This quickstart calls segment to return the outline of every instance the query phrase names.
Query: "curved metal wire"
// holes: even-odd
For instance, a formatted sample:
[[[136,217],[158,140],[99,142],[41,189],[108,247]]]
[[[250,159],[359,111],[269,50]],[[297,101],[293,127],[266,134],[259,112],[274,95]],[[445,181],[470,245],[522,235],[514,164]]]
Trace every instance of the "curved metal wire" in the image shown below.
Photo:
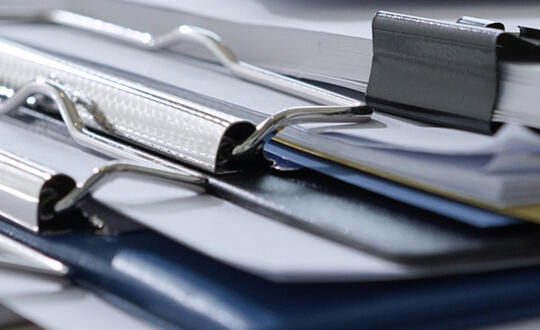
[[[95,168],[93,174],[86,179],[83,183],[79,185],[57,202],[54,208],[55,212],[59,213],[76,207],[81,200],[101,187],[119,176],[125,177],[128,175],[145,178],[146,177],[151,178],[153,183],[156,179],[177,184],[187,185],[191,187],[200,188],[205,186],[207,182],[205,178],[182,174],[176,171],[164,170],[154,167],[142,166],[137,164],[122,162],[113,162],[101,167]]]

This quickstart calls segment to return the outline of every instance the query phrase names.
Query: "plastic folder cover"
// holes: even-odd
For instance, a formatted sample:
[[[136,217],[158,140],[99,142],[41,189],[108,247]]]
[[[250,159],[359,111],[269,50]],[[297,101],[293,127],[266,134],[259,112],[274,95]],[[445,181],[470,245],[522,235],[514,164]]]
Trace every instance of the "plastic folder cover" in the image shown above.
[[[256,328],[368,328],[377,327],[426,328],[436,325],[440,328],[473,326],[531,315],[540,310],[540,285],[537,280],[540,270],[536,268],[471,276],[419,281],[407,281],[387,283],[374,283],[276,284],[244,273],[211,260],[149,231],[144,231],[112,237],[105,237],[76,231],[59,235],[37,237],[2,221],[0,231],[49,254],[62,256],[62,261],[71,266],[77,284],[97,290],[105,290],[113,294],[104,296],[144,317],[162,320],[161,325],[167,327],[179,326],[193,328],[239,329]],[[122,296],[122,301],[115,297]]]

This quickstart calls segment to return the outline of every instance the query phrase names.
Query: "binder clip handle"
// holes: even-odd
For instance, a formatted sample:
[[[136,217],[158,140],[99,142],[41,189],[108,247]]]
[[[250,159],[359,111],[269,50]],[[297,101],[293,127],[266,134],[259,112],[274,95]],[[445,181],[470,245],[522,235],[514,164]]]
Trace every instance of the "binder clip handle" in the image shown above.
[[[67,175],[59,173],[30,160],[0,149],[0,177],[3,187],[0,191],[0,211],[3,216],[15,223],[35,232],[46,232],[70,229],[78,224],[74,216],[70,216],[70,211],[77,210],[88,196],[113,180],[118,177],[135,176],[142,178],[151,178],[152,182],[161,181],[183,186],[198,191],[204,189],[208,182],[206,178],[181,173],[176,171],[127,162],[114,161],[97,168],[93,172],[84,182],[77,184],[74,179]]]
[[[503,23],[474,17],[466,16],[461,16],[456,22],[456,23],[461,24],[475,26],[488,28],[492,28],[504,31],[505,27]]]
[[[133,176],[141,178],[150,178],[152,183],[156,180],[177,184],[197,190],[204,188],[208,181],[205,177],[185,174],[174,171],[168,170],[131,163],[119,161],[115,161],[101,167],[95,168],[90,176],[81,184],[75,187],[55,204],[54,209],[55,213],[62,213],[74,208],[86,197],[99,189],[104,185],[119,177],[126,177]]]

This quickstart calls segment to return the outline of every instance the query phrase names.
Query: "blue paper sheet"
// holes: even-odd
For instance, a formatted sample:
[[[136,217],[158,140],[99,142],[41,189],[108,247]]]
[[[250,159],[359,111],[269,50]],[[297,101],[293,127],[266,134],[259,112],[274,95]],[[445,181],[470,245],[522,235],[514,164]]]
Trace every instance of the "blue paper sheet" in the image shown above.
[[[399,201],[442,215],[479,228],[501,227],[521,223],[518,219],[466,204],[439,196],[368,174],[355,169],[338,164],[288,147],[274,141],[268,141],[264,147],[265,156],[278,163],[284,163],[287,167],[296,166],[308,168],[340,180]]]

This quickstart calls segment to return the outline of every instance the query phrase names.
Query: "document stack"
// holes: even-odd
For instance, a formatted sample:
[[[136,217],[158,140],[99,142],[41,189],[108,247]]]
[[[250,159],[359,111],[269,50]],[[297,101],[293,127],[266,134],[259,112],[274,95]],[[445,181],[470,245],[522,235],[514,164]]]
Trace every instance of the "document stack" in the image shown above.
[[[532,15],[540,6],[526,2],[509,18],[509,6],[484,4],[447,6],[357,2],[319,3],[243,0],[228,4],[212,0],[194,2],[95,0],[90,4],[76,1],[40,2],[2,3],[0,33],[0,302],[0,324],[52,329],[119,328],[285,329],[372,328],[436,329],[473,328],[537,316],[540,308],[540,120],[536,112],[540,63],[540,20]]]

